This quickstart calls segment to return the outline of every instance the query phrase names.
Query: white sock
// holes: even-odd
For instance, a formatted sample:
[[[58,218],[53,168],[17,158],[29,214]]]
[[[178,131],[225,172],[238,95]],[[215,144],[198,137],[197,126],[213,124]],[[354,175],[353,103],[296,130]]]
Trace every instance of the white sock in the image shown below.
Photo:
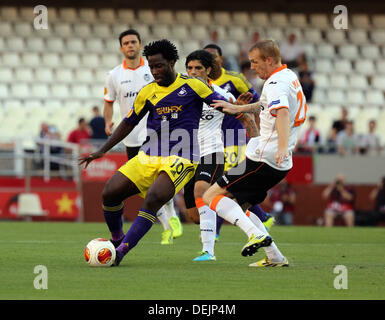
[[[200,216],[200,226],[201,238],[203,246],[202,251],[206,251],[210,254],[214,256],[214,250],[216,231],[216,212],[212,210],[206,205],[205,205],[198,208]]]
[[[270,246],[264,247],[263,248],[268,258],[271,262],[282,262],[284,259],[284,257],[276,245],[273,240]],[[268,233],[264,225],[258,216],[257,216],[248,210],[247,209],[246,214],[254,224],[259,230],[260,231],[266,234],[268,234]]]
[[[215,198],[210,205],[210,209],[215,209],[218,215],[227,221],[237,226],[246,233],[248,237],[254,235],[258,237],[264,236],[265,233],[260,231],[245,214],[240,206],[236,202],[231,199],[224,196],[220,198]]]
[[[271,262],[282,262],[284,259],[284,257],[274,242],[274,240],[269,247],[263,247],[264,250],[268,258]]]
[[[174,206],[174,202],[173,199],[170,199],[163,207],[163,208],[168,219],[170,219],[172,217],[178,217],[175,210]]]
[[[165,231],[166,230],[171,230],[171,228],[168,221],[169,220],[166,214],[166,211],[163,206],[157,213],[157,217],[159,221],[160,221]]]
[[[265,227],[259,218],[254,214],[248,210],[247,209],[246,214],[257,228],[263,233],[265,234],[269,234],[268,233]]]

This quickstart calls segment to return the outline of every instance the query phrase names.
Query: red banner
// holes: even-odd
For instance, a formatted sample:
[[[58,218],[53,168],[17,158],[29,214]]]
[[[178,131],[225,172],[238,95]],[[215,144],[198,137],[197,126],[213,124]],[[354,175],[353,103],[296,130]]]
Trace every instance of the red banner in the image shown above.
[[[313,159],[312,155],[293,155],[293,167],[288,174],[286,179],[289,183],[294,184],[309,184],[313,183],[314,176],[313,165]]]
[[[127,160],[127,155],[124,153],[110,153],[112,154],[107,154],[103,157],[99,159],[92,161],[86,169],[82,169],[82,177],[83,181],[107,181]]]
[[[39,217],[38,219],[53,220],[67,220],[71,221],[75,220],[79,217],[80,209],[80,202],[79,193],[76,191],[61,192],[57,191],[47,191],[43,192],[30,192],[38,196],[41,204],[41,208],[45,215],[43,218]],[[23,218],[18,213],[19,203],[19,199],[21,192],[0,192],[0,219],[13,219],[18,220]]]

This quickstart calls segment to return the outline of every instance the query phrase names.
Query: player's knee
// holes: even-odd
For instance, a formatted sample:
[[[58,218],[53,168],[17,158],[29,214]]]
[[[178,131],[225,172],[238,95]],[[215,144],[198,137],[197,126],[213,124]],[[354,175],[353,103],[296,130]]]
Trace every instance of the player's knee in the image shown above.
[[[194,195],[195,199],[202,198],[205,191],[211,186],[206,182],[202,181],[198,181],[195,183],[194,190]]]
[[[144,203],[145,205],[150,207],[151,208],[160,208],[171,199],[173,195],[166,192],[153,191],[147,193]]]
[[[114,203],[121,200],[118,193],[114,192],[114,190],[115,188],[108,183],[107,182],[103,189],[102,194],[102,199],[104,204]]]
[[[202,198],[205,203],[205,204],[209,206],[211,202],[215,196],[219,195],[220,194],[216,191],[215,184],[205,191],[202,197]]]

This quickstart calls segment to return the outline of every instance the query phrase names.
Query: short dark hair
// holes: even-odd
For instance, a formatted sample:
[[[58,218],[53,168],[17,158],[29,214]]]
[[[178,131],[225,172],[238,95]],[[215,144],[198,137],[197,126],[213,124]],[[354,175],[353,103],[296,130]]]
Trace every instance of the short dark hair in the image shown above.
[[[213,68],[214,63],[214,59],[212,54],[211,54],[205,50],[196,50],[189,54],[186,58],[185,66],[187,67],[189,62],[195,60],[199,60],[201,63],[206,69],[210,67]]]
[[[137,37],[139,41],[139,43],[141,43],[141,39],[140,35],[137,31],[133,29],[128,29],[130,30],[123,31],[119,36],[119,42],[121,47],[122,45],[122,38],[128,35],[133,35],[137,36]]]
[[[222,50],[218,45],[214,44],[209,44],[205,46],[204,49],[214,49],[218,51],[219,56],[222,56]]]
[[[85,122],[85,118],[83,117],[82,117],[78,119],[78,124],[80,124],[84,122]]]
[[[147,58],[154,55],[158,54],[162,54],[163,58],[167,60],[168,61],[177,61],[179,58],[178,51],[175,45],[168,40],[167,39],[163,39],[161,40],[155,41],[148,44],[144,47],[143,51],[143,55]]]

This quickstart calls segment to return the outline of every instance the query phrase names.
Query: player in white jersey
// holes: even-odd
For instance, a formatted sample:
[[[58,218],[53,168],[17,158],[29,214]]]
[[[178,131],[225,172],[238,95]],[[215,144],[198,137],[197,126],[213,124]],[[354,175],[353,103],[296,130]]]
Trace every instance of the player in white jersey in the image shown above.
[[[104,95],[104,117],[106,125],[105,128],[107,135],[111,136],[114,123],[112,122],[113,114],[113,106],[115,101],[119,103],[121,119],[125,118],[126,116],[133,107],[135,99],[141,88],[154,80],[147,62],[141,55],[141,51],[142,47],[140,34],[135,29],[130,29],[121,33],[119,37],[120,50],[124,57],[124,59],[122,63],[109,71],[105,82]],[[175,212],[173,200],[170,200],[157,214],[158,219],[162,224],[164,228],[161,244],[172,244],[173,239],[182,235],[182,226],[178,217]],[[147,114],[123,141],[126,148],[128,160],[136,156],[147,137]]]
[[[223,174],[224,168],[224,144],[222,138],[222,122],[224,117],[223,113],[204,103],[198,131],[198,139],[200,155],[200,161],[194,177],[190,181],[184,188],[184,198],[188,212],[193,221],[200,224],[201,237],[203,248],[200,255],[193,261],[215,261],[214,249],[216,232],[216,213],[203,203],[202,197],[204,193],[210,186],[215,181]],[[213,67],[214,61],[213,55],[204,50],[197,50],[187,56],[185,65],[189,76],[195,77],[199,77],[207,82],[214,90],[229,101],[235,102],[235,97],[226,90],[212,83],[208,77],[208,75]],[[238,102],[242,101],[242,96]]]
[[[251,67],[261,79],[265,81],[259,102],[247,105],[238,106],[222,101],[218,101],[212,107],[222,107],[222,111],[230,114],[249,113],[260,113],[260,137],[253,137],[249,142],[246,149],[246,160],[240,164],[246,168],[242,173],[235,173],[236,167],[220,178],[203,196],[204,202],[225,219],[242,227],[244,213],[240,205],[261,203],[265,199],[267,191],[282,180],[292,167],[292,154],[298,135],[299,127],[306,119],[307,104],[301,86],[295,73],[282,64],[278,45],[273,40],[264,40],[256,43],[249,51],[249,56]],[[249,241],[242,251],[242,255],[253,255],[260,247],[264,247],[267,257],[262,260],[249,265],[255,267],[282,266],[289,266],[288,261],[282,254],[276,246],[257,217],[253,215],[253,221],[259,230],[249,231]],[[228,191],[237,199],[239,204],[225,196]],[[266,237],[270,239],[266,243]]]

